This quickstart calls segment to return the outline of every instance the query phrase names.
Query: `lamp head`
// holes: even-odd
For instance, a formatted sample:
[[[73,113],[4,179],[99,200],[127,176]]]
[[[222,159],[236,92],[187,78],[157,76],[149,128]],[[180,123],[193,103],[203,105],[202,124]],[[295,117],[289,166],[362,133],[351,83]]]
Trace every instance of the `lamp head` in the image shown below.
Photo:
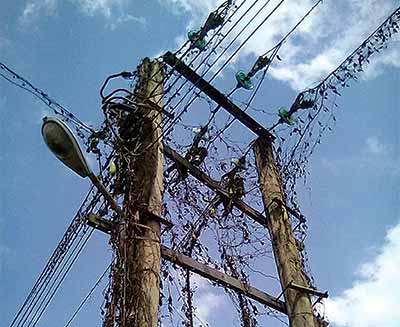
[[[84,156],[74,135],[68,126],[62,121],[54,117],[43,117],[42,134],[44,141],[53,154],[61,161],[76,173],[82,177],[87,177],[91,172],[87,162]]]

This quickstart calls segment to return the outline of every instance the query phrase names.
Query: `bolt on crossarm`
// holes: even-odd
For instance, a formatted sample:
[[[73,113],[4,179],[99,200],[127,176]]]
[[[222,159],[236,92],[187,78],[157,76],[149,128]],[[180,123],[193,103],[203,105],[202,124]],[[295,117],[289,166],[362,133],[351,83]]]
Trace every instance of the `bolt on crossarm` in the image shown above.
[[[254,150],[259,179],[264,205],[267,215],[267,224],[272,242],[272,246],[282,289],[284,295],[289,323],[291,327],[315,327],[320,326],[314,316],[310,295],[305,291],[297,290],[291,287],[292,283],[300,285],[307,289],[309,286],[306,280],[293,233],[291,227],[287,210],[284,204],[285,202],[280,173],[275,160],[273,151],[272,142],[266,138],[260,137],[254,143]]]

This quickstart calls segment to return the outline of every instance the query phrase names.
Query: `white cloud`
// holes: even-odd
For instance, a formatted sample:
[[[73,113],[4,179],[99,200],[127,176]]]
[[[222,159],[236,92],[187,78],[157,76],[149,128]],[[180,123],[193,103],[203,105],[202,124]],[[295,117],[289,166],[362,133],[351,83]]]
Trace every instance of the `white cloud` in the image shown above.
[[[69,0],[73,3],[77,5],[82,12],[89,16],[93,16],[97,14],[103,15],[104,17],[109,18],[112,16],[112,13],[115,8],[119,8],[127,1],[123,0]]]
[[[208,322],[213,313],[216,312],[219,307],[223,304],[225,300],[223,296],[214,294],[210,292],[202,294],[200,294],[198,298],[196,300],[195,298],[196,308],[196,314],[199,319],[202,323],[204,323],[208,324]]]
[[[277,79],[287,82],[297,90],[313,85],[344,60],[398,5],[396,0],[356,0],[350,1],[339,0],[335,1],[323,1],[303,23],[280,50],[280,55],[283,59],[283,63],[278,63],[270,70],[270,74]],[[257,32],[241,51],[241,56],[253,55],[257,56],[272,48],[303,16],[316,1],[312,0],[303,0],[296,2],[286,1]],[[170,10],[189,16],[188,23],[189,27],[201,26],[207,13],[222,1],[210,0],[205,1],[185,0],[158,0],[162,3],[167,4]],[[371,60],[373,65],[363,78],[373,78],[380,74],[385,66],[399,67],[400,47],[399,42],[390,42],[391,49],[382,55],[373,56]],[[255,12],[260,12],[260,15],[252,20],[247,31],[240,36],[238,41],[242,42],[249,34],[277,4],[280,0],[270,1],[265,11],[260,10],[262,3],[257,4],[249,13],[246,21],[241,21],[235,30],[236,32],[242,29]],[[235,16],[233,23],[254,0],[248,1]],[[241,0],[235,3],[240,4]]]
[[[115,30],[119,25],[132,22],[135,23],[137,23],[144,27],[145,26],[147,25],[147,21],[145,17],[141,16],[136,16],[129,14],[124,14],[118,17],[118,18],[108,25],[111,30]]]
[[[372,154],[373,155],[381,155],[387,153],[388,149],[387,145],[383,144],[376,136],[371,136],[367,138],[366,143],[368,153]]]
[[[400,57],[400,35],[397,34],[389,44],[388,48],[379,54],[379,60],[372,60],[370,64],[366,67],[365,72],[363,76],[364,79],[369,80],[376,78],[380,75],[388,68],[394,67],[398,69],[400,68],[400,62],[398,58]]]
[[[7,38],[1,35],[0,36],[0,49],[3,48],[9,47],[11,44],[10,40]]]
[[[400,285],[398,279],[400,275],[400,223],[388,231],[386,237],[385,242],[377,256],[372,260],[362,265],[359,274],[359,278],[354,283],[352,287],[344,291],[338,296],[327,300],[325,304],[327,315],[333,326],[348,327],[399,327],[400,317]]]
[[[215,287],[211,286],[209,282],[205,279],[197,275],[192,275],[191,279],[193,284],[197,288],[196,295],[194,298],[194,302],[196,309],[195,314],[198,319],[195,323],[199,326],[204,324],[208,324],[213,315],[218,312],[218,308],[224,305],[226,301],[226,296],[215,293]]]
[[[90,17],[97,16],[101,16],[110,21],[107,25],[109,28],[114,29],[119,25],[124,23],[133,22],[145,25],[146,21],[144,17],[136,16],[129,14],[122,13],[126,8],[128,4],[128,0],[67,0],[71,3],[83,14]],[[28,0],[25,5],[22,13],[19,19],[19,23],[25,27],[34,25],[43,15],[50,16],[54,15],[60,2],[59,0]]]
[[[7,263],[12,256],[13,255],[13,251],[9,248],[6,246],[2,244],[0,244],[0,277],[3,273],[3,269],[7,264]]]
[[[50,16],[55,14],[57,5],[57,0],[28,0],[25,4],[23,11],[19,19],[19,23],[23,26],[29,26],[36,22],[38,18],[42,15]]]
[[[321,164],[327,169],[333,172],[338,172],[352,170],[368,169],[370,174],[395,177],[395,178],[400,177],[400,154],[396,147],[391,144],[387,144],[383,142],[376,136],[369,136],[365,141],[364,147],[357,153],[355,153],[341,157],[332,158],[323,157],[321,160]]]
[[[216,6],[218,4],[222,2],[221,0],[215,1],[217,0],[200,0],[202,1],[196,0],[159,0],[160,3],[166,5],[166,7],[173,11],[173,12],[177,14],[189,13],[193,15],[200,13],[205,14],[208,12],[213,10]]]

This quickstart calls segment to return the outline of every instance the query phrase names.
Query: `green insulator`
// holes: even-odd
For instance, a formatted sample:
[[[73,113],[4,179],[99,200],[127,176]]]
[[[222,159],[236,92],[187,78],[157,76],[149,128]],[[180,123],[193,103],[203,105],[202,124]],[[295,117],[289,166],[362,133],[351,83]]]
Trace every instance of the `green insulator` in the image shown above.
[[[283,107],[281,107],[278,112],[278,115],[282,120],[284,122],[287,124],[292,125],[296,122],[295,121],[292,116],[289,112],[287,108]]]
[[[253,89],[253,84],[251,80],[246,73],[242,71],[238,71],[235,75],[237,82],[239,86],[249,90]]]
[[[193,45],[198,49],[200,50],[204,50],[206,46],[207,42],[205,39],[206,38],[199,38],[199,33],[194,31],[189,31],[188,34],[188,38]]]

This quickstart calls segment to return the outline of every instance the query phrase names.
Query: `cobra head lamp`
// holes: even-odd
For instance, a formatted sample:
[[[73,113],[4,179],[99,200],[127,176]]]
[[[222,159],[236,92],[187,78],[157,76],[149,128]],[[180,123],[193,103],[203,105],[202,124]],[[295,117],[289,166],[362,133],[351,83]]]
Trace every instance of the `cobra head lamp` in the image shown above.
[[[92,173],[86,160],[74,135],[69,127],[64,122],[57,118],[53,117],[43,117],[42,133],[43,139],[48,147],[54,155],[68,167],[80,176],[84,178],[88,176]]]

